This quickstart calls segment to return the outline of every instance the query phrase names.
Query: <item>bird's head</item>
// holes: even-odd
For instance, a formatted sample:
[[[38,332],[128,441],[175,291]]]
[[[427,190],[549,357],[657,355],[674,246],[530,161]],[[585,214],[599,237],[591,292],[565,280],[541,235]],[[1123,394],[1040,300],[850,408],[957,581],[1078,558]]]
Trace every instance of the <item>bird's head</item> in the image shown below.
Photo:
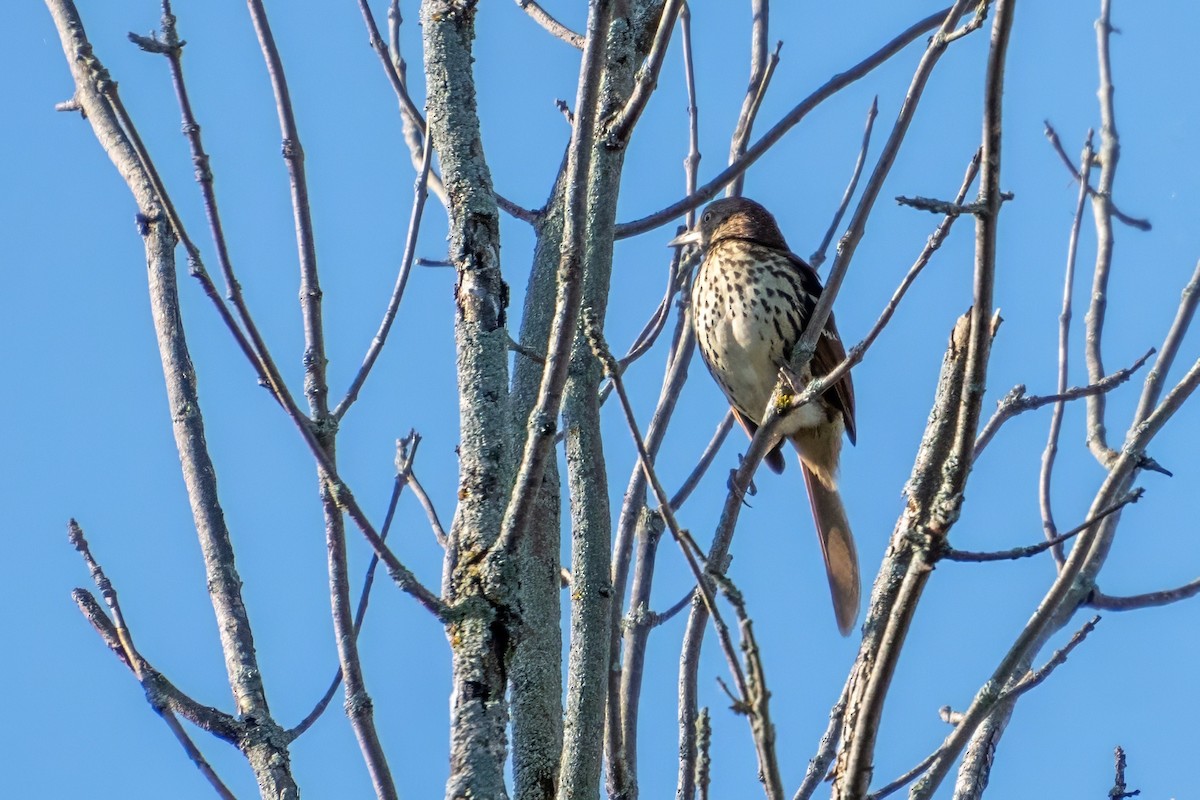
[[[774,217],[759,203],[743,197],[731,197],[715,201],[706,207],[694,227],[671,240],[667,246],[695,245],[704,250],[723,240],[730,239],[746,240],[787,251],[787,244]]]

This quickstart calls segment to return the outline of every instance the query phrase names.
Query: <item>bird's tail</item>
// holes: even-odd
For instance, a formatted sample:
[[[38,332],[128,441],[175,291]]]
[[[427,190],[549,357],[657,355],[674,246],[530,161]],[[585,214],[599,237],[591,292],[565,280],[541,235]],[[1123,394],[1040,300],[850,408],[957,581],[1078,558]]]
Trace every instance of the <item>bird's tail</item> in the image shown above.
[[[860,602],[860,579],[856,547],[843,504],[837,489],[826,486],[803,461],[802,471],[823,556],[838,626],[842,635],[849,635],[857,619]]]

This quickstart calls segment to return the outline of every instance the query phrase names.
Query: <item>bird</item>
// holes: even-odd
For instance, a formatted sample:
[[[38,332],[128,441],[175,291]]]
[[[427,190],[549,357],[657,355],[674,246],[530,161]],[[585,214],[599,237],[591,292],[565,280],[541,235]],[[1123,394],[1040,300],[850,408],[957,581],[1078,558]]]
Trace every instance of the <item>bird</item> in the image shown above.
[[[751,438],[761,423],[781,370],[789,364],[791,353],[808,324],[824,288],[814,268],[790,250],[774,216],[763,205],[744,197],[729,197],[709,203],[694,226],[670,241],[669,246],[693,245],[699,248],[703,257],[691,287],[691,309],[697,341],[703,361],[725,395],[739,424]],[[785,462],[781,448],[787,438],[797,451],[820,544],[839,631],[846,636],[855,627],[860,603],[860,580],[857,553],[845,507],[839,494],[837,478],[843,434],[854,444],[856,437],[854,388],[849,372],[815,400],[789,412],[782,421],[781,438],[763,460],[776,473],[782,472]],[[818,339],[811,363],[799,377],[804,382],[826,374],[845,358],[845,351],[831,313]]]

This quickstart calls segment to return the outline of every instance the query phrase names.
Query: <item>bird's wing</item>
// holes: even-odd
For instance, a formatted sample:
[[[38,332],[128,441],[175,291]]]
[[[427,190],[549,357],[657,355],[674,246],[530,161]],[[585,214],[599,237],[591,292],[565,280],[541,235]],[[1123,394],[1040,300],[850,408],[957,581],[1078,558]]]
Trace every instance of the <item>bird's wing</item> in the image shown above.
[[[811,364],[811,371],[814,376],[824,376],[846,358],[845,349],[837,330],[832,311],[826,322],[822,335],[818,338]],[[826,390],[822,397],[841,412],[848,438],[853,445],[856,440],[855,405],[853,383],[849,372],[838,383]],[[815,270],[801,258],[790,252],[789,259],[800,275],[805,294],[812,304],[805,312],[804,319],[808,319],[824,289]]]

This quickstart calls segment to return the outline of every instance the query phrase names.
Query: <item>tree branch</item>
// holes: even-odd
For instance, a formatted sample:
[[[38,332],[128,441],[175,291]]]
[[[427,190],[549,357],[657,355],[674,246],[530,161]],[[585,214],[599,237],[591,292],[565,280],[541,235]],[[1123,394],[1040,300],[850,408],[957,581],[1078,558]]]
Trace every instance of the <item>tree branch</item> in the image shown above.
[[[1094,156],[1092,143],[1093,131],[1089,130],[1081,156],[1080,173],[1080,188],[1070,231],[1066,266],[1064,275],[1062,308],[1059,317],[1057,391],[1061,395],[1067,391],[1070,326],[1072,315],[1072,300],[1076,259],[1083,212]],[[1066,402],[1056,402],[1053,410],[1045,449],[1043,453],[1039,478],[1039,505],[1042,517],[1045,538],[1054,539],[1058,532],[1053,517],[1051,495],[1051,481]],[[1061,545],[1053,545],[1052,552],[1056,565],[1060,568],[1064,561],[1063,551]]]
[[[1020,414],[1052,404],[1060,405],[1066,402],[1108,392],[1125,382],[1154,354],[1155,350],[1151,348],[1129,367],[1117,371],[1101,378],[1099,382],[1080,387],[1074,387],[1054,394],[1026,396],[1024,384],[1017,385],[998,402],[997,409],[978,436],[975,443],[973,459],[978,459],[983,450],[1006,421]]]
[[[753,145],[748,147],[744,155],[708,182],[680,200],[661,210],[642,218],[617,225],[614,233],[618,239],[631,237],[659,227],[698,207],[714,197],[736,178],[742,174],[812,110],[834,94],[863,77],[924,35],[942,24],[952,9],[965,5],[957,2],[956,5],[925,17],[894,38],[873,54],[849,69],[836,75],[798,104]]]
[[[585,38],[564,25],[547,12],[534,0],[515,0],[516,4],[549,33],[575,48],[580,50],[584,48]]]

